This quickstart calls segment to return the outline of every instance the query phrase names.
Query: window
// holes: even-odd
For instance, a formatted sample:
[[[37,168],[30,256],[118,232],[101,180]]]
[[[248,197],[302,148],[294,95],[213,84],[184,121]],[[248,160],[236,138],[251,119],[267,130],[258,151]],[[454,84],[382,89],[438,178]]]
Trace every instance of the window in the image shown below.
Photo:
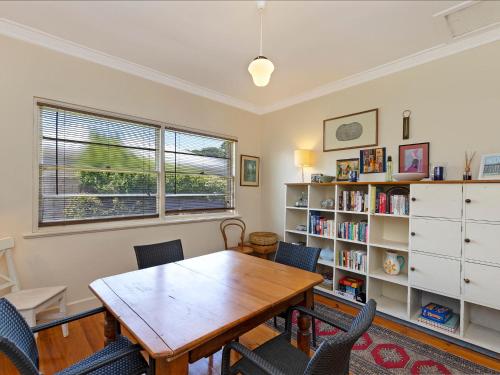
[[[179,212],[233,209],[234,205],[233,192],[234,180],[233,165],[234,141],[227,139],[217,138],[174,130],[166,129],[164,134],[165,138],[165,172],[166,210],[167,214]]]
[[[235,141],[201,134],[197,134],[99,113],[93,113],[40,102],[38,106],[40,137],[39,168],[39,226],[83,223],[87,222],[159,217],[168,214],[194,211],[225,210],[234,208],[234,168],[233,159]],[[159,199],[160,181],[165,181],[165,200]],[[162,158],[160,146],[162,138],[165,146]]]

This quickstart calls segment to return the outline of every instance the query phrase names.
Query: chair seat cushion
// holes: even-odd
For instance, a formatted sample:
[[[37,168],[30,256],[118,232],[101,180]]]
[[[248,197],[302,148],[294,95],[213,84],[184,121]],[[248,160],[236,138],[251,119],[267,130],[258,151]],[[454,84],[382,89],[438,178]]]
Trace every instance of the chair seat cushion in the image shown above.
[[[4,296],[10,302],[19,310],[27,310],[34,309],[58,295],[66,290],[66,286],[56,286],[52,287],[48,287],[31,289],[27,289],[16,292],[11,293]]]
[[[282,371],[287,374],[303,374],[309,361],[309,357],[304,353],[290,344],[284,335],[279,335],[260,346],[254,352]],[[243,358],[232,367],[234,373],[240,372],[246,375],[264,375],[266,373],[246,359]]]
[[[148,365],[140,353],[136,352],[125,357],[117,361],[111,363],[89,373],[91,375],[138,375],[146,372]],[[127,348],[133,344],[124,336],[118,336],[117,339],[103,349],[95,353],[83,360],[57,373],[56,375],[66,375],[78,373],[96,362],[114,354],[118,351]]]

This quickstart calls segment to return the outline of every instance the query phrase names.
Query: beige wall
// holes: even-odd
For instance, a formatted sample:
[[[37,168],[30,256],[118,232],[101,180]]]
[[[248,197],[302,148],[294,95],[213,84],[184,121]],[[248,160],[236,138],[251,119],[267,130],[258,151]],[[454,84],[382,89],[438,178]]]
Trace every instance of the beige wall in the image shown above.
[[[440,162],[447,166],[447,178],[461,178],[465,150],[476,150],[478,155],[473,164],[473,176],[477,177],[481,154],[500,152],[500,41],[432,62],[266,115],[263,118],[263,132],[262,155],[265,161],[263,173],[263,211],[264,227],[282,234],[283,229],[284,199],[284,182],[300,181],[300,173],[294,165],[293,150],[297,148],[314,149],[317,153],[317,164],[311,171],[334,175],[336,159],[359,157],[359,149],[322,153],[322,120],[329,118],[379,107],[379,145],[387,147],[387,152],[395,161],[394,168],[397,172],[398,145],[406,143],[430,142],[430,162]],[[411,109],[411,139],[402,141],[402,112],[406,109]],[[378,177],[369,174],[369,179]]]
[[[37,96],[110,111],[232,135],[239,138],[238,153],[260,155],[260,118],[255,115],[221,104],[92,63],[9,38],[0,37],[0,229],[0,237],[12,236],[16,239],[15,258],[22,285],[28,287],[64,284],[69,286],[69,301],[75,301],[91,296],[87,286],[92,280],[103,276],[131,270],[136,267],[132,245],[181,238],[185,249],[185,254],[189,257],[221,249],[223,245],[217,222],[174,225],[32,239],[24,239],[23,235],[32,232],[32,170],[34,136],[33,119],[33,97]],[[260,188],[238,187],[237,202],[240,212],[247,223],[250,231],[260,229]]]

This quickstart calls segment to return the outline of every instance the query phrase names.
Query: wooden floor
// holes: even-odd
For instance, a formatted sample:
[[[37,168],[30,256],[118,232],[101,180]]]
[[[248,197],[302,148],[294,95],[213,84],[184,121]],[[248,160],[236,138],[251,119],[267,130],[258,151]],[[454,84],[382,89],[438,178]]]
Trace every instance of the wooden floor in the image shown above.
[[[40,367],[45,375],[50,375],[62,369],[96,351],[103,347],[103,315],[99,315],[74,322],[70,324],[70,335],[66,338],[62,337],[61,329],[53,329],[40,333],[38,340],[38,345],[40,353]],[[477,353],[459,346],[434,337],[419,331],[396,323],[377,316],[374,323],[425,343],[493,369],[500,371],[500,363],[495,359]],[[190,375],[203,375],[220,374],[220,366],[221,352],[217,352],[212,361],[205,359],[201,360],[190,366]],[[271,329],[263,325],[251,331],[240,338],[240,342],[249,347],[253,348],[277,334]],[[356,309],[320,296],[315,296],[317,301],[351,314],[356,314]],[[6,359],[0,357],[0,375],[18,374],[17,372]]]

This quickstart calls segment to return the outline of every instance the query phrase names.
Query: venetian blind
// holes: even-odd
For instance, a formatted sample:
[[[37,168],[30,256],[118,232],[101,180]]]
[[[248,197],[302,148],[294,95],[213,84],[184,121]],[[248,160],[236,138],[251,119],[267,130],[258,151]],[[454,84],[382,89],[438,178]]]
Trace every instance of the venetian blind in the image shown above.
[[[234,159],[233,157],[235,141],[233,140],[180,131],[175,129],[166,129],[164,134],[165,140],[165,188],[166,192],[165,207],[166,213],[175,213],[191,211],[202,211],[234,209]]]
[[[67,224],[84,222],[149,217],[158,217],[159,148],[160,128],[145,124],[48,105],[39,104],[40,154],[39,161],[39,225]]]

